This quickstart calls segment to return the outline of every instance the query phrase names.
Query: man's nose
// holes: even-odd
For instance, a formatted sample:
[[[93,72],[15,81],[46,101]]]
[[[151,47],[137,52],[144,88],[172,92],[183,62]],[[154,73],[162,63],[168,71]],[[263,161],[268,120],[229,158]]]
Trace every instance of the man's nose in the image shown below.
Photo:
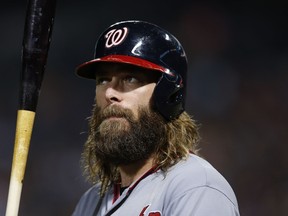
[[[112,79],[107,87],[105,94],[106,100],[110,103],[121,102],[123,98],[122,99],[121,87],[119,81],[117,79],[113,79],[112,77]]]

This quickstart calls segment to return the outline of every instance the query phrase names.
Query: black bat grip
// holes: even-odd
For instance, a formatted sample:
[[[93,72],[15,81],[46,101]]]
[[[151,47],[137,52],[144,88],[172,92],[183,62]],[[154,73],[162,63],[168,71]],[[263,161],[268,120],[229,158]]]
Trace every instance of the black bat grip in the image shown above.
[[[56,0],[28,0],[27,11],[24,30],[24,34],[22,46],[22,69],[20,79],[20,87],[19,110],[25,110],[36,111],[37,104],[46,65],[48,54],[49,46],[50,44],[56,4]]]

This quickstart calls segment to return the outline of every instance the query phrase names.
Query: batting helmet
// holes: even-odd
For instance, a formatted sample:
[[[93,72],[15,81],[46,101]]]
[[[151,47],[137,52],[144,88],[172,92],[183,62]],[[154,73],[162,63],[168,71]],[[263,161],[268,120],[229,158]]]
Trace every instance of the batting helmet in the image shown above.
[[[79,76],[91,79],[95,79],[95,74],[96,70],[95,66],[102,62],[115,62],[133,65],[153,70],[153,71],[162,73],[153,93],[153,104],[159,113],[168,120],[177,118],[184,110],[185,98],[184,99],[185,89],[185,85],[187,70],[187,60],[184,49],[177,39],[170,33],[156,25],[147,22],[131,20],[132,21],[124,21],[113,24],[100,35],[95,47],[94,59],[84,63],[77,67],[76,72]]]

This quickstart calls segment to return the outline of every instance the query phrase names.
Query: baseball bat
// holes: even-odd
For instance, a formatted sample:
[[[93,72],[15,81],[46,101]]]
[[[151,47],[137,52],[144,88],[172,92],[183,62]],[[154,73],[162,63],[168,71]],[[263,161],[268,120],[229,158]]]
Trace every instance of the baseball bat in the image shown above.
[[[17,114],[15,140],[11,173],[6,210],[6,216],[17,216],[18,214],[22,189],[28,154],[35,116],[37,104],[46,65],[50,43],[56,5],[56,0],[28,0],[26,14],[23,39],[22,44],[22,57],[21,55],[22,66],[20,78],[19,105]]]

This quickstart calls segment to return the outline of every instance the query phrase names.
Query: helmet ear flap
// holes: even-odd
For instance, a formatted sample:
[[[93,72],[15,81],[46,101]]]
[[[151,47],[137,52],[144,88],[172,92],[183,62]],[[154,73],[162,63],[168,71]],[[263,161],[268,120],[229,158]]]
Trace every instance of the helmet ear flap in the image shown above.
[[[156,86],[153,93],[153,99],[154,105],[158,112],[167,120],[172,120],[178,117],[184,110],[184,88],[181,75],[180,74],[176,74],[172,76],[168,74],[164,73],[163,74]]]

